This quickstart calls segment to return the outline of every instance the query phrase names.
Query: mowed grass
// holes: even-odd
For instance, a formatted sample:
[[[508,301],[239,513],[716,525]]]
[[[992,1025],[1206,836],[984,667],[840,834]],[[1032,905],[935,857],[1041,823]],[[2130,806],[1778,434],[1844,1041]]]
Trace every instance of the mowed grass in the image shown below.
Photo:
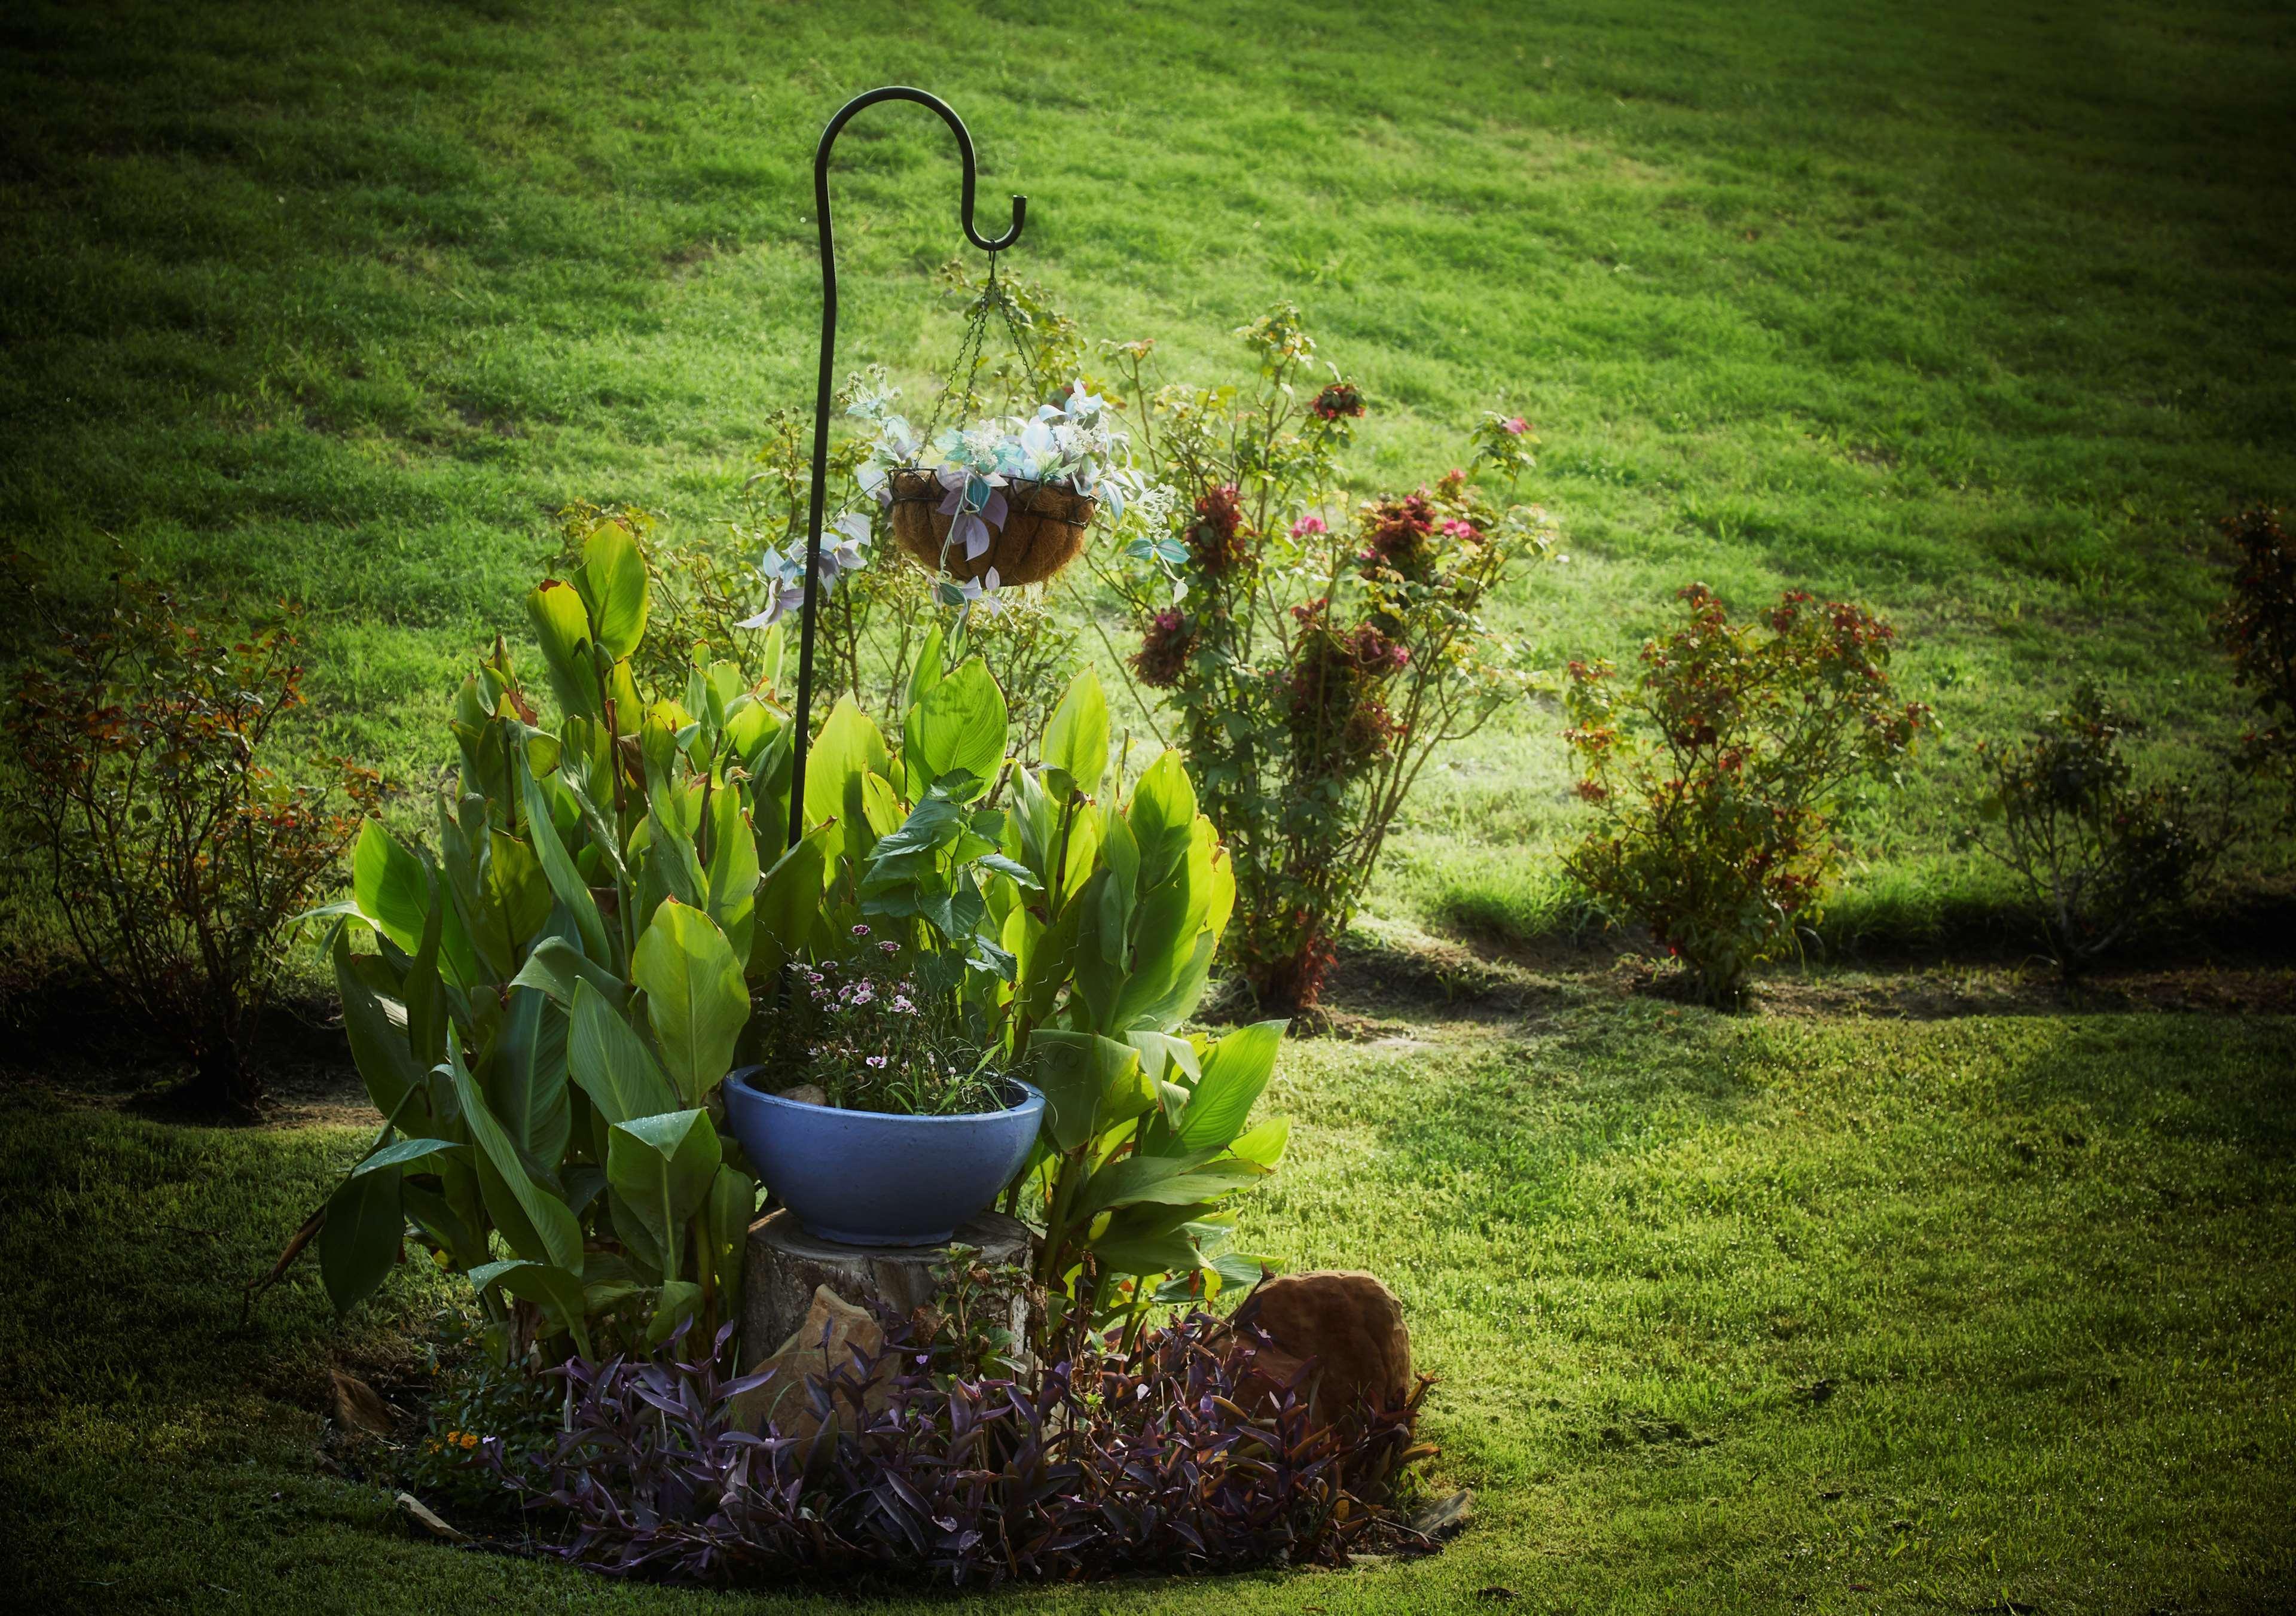
[[[1157,336],[1176,376],[1229,374],[1233,327],[1288,296],[1374,399],[1354,471],[1362,489],[1430,477],[1488,402],[1532,415],[1563,550],[1494,610],[1540,663],[1631,652],[1692,577],[1749,607],[1789,585],[1868,601],[1905,629],[1904,680],[1949,726],[1907,792],[1866,804],[1838,936],[1902,937],[2000,913],[2001,890],[1945,848],[1976,739],[2017,728],[2088,671],[2145,712],[2150,762],[2203,765],[2243,719],[2205,630],[2226,561],[2209,519],[2296,487],[2294,61],[2286,12],[2241,6],[1734,5],[1062,7],[1058,6],[17,5],[1,21],[0,502],[20,546],[85,589],[115,537],[199,590],[305,603],[314,646],[309,738],[384,764],[409,822],[444,761],[446,697],[555,547],[551,513],[573,497],[655,508],[673,536],[723,517],[767,409],[808,401],[818,307],[808,165],[821,121],[855,90],[905,79],[948,96],[982,143],[984,219],[1025,190],[1031,220],[1013,267],[1054,286],[1098,333]],[[1414,1019],[1398,1040],[1295,1046],[1278,1081],[1295,1153],[1245,1225],[1250,1243],[1292,1263],[1378,1270],[1411,1308],[1447,1482],[1477,1489],[1475,1528],[1425,1565],[1013,1595],[1058,1609],[2236,1612],[2285,1609],[2292,1583],[2292,1028],[2279,1018],[2104,1016],[1894,1022],[1721,1019],[1578,985],[1525,1021]],[[305,1272],[242,1323],[236,1297],[359,1145],[356,1130],[184,1131],[20,1093],[0,1097],[0,1567],[17,1602],[56,1609],[730,1608],[406,1540],[382,1496],[314,1462],[326,1363],[405,1365],[445,1286],[403,1270],[377,1306],[338,1325]],[[1583,915],[1554,876],[1573,821],[1553,703],[1529,701],[1431,768],[1374,898],[1371,931],[1567,931]],[[847,365],[882,360],[922,387],[956,335],[930,274],[955,246],[953,153],[922,112],[879,109],[839,147]],[[2227,871],[2236,890],[2284,880],[2288,844],[2252,838]]]
[[[1249,1212],[1250,1241],[1289,1264],[1371,1267],[1405,1298],[1420,1367],[1442,1377],[1429,1407],[1442,1483],[1477,1490],[1474,1527],[1435,1561],[1354,1571],[1128,1585],[1009,1597],[1013,1606],[1084,1611],[1453,1611],[1500,1587],[1538,1612],[2231,1612],[2282,1610],[2296,1582],[2286,1486],[2296,1467],[2296,1037],[2284,1021],[2225,1021],[2201,1040],[2185,1017],[2021,1018],[1919,1023],[1752,1021],[1601,998],[1523,1025],[1439,1023],[1388,1046],[1303,1046],[1286,1061],[1273,1103],[1296,1120],[1292,1157]],[[0,1113],[0,1394],[12,1436],[0,1466],[12,1589],[27,1608],[388,1611],[488,1607],[660,1611],[752,1608],[408,1541],[381,1490],[323,1474],[313,1462],[326,1361],[402,1365],[444,1282],[405,1268],[373,1308],[337,1326],[306,1268],[240,1323],[236,1291],[359,1144],[350,1129],[204,1133],[26,1102]]]
[[[648,505],[689,533],[723,518],[768,408],[809,401],[818,296],[808,166],[821,121],[859,87],[909,80],[951,98],[982,143],[984,220],[1024,190],[1032,213],[1014,267],[1051,283],[1097,333],[1159,338],[1174,375],[1226,377],[1240,357],[1226,332],[1280,297],[1294,299],[1375,406],[1353,469],[1364,489],[1436,473],[1487,403],[1529,414],[1545,439],[1534,494],[1561,521],[1568,559],[1529,576],[1493,613],[1539,665],[1631,651],[1693,577],[1750,610],[1787,585],[1866,599],[1902,626],[1904,682],[1948,723],[1909,792],[1872,803],[1859,820],[1856,933],[1931,930],[2001,895],[1948,846],[1976,739],[2014,730],[2093,672],[2145,714],[2161,765],[2204,765],[2243,717],[2205,627],[2224,583],[2212,517],[2296,488],[2296,324],[2284,317],[2296,249],[2296,58],[2284,8],[1620,4],[1573,6],[20,6],[7,23],[6,246],[0,250],[0,498],[13,539],[84,583],[112,536],[201,587],[309,605],[322,738],[381,763],[415,801],[446,755],[439,715],[459,671],[496,628],[521,637],[521,597],[553,547],[550,513],[572,497]],[[1552,931],[1554,851],[1575,824],[1553,701],[1529,701],[1429,772],[1374,906],[1391,918]],[[956,335],[929,274],[957,244],[951,144],[919,109],[870,112],[838,149],[846,291],[841,363],[884,362],[922,389]],[[2234,861],[2240,882],[2284,874],[2287,842],[2259,839]],[[1063,593],[1063,611],[1105,611],[1087,586]]]

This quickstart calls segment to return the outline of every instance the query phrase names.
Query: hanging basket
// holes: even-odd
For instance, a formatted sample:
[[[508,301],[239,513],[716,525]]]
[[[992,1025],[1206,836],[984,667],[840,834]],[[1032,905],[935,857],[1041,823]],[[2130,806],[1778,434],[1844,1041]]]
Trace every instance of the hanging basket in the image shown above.
[[[927,572],[945,572],[961,581],[980,580],[993,568],[1001,588],[1038,583],[1056,575],[1080,554],[1099,502],[1059,487],[1015,479],[1004,487],[1007,514],[1001,529],[992,529],[989,546],[978,557],[967,557],[963,546],[947,544],[955,517],[939,511],[946,492],[935,473],[913,468],[896,468],[889,473],[893,534],[904,551]]]

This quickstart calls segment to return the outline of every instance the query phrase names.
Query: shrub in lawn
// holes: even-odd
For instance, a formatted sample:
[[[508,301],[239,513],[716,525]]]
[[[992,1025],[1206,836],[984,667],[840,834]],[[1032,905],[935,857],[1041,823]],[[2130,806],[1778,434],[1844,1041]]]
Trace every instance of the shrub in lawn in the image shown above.
[[[2290,789],[2286,811],[2296,816],[2296,546],[2292,546],[2276,510],[2259,507],[2245,511],[2221,524],[2240,552],[2231,596],[2216,619],[2219,638],[2233,659],[2235,682],[2253,691],[2260,724],[2245,737],[2243,762],[2257,773],[2278,775]]]
[[[1131,608],[1142,637],[1131,668],[1172,711],[1206,810],[1220,827],[1234,865],[1240,906],[1229,953],[1262,1008],[1288,1014],[1312,1005],[1409,789],[1435,750],[1472,734],[1523,687],[1505,645],[1476,615],[1515,562],[1552,544],[1542,513],[1494,504],[1464,469],[1347,511],[1336,503],[1337,455],[1367,406],[1361,392],[1337,374],[1318,390],[1312,377],[1315,345],[1287,305],[1239,332],[1258,358],[1256,381],[1242,388],[1155,387],[1144,371],[1148,343],[1114,349],[1138,420],[1136,447],[1156,481],[1119,527],[1128,566],[1102,572]],[[1526,422],[1492,414],[1478,433],[1472,467],[1510,487],[1531,466]]]
[[[2046,715],[2029,740],[1979,748],[1988,785],[1978,804],[1979,824],[1962,837],[2015,875],[2040,921],[2054,959],[2067,978],[2077,976],[2113,947],[2185,899],[2223,847],[2223,817],[2190,781],[2136,782],[2120,742],[2144,727],[2086,680],[2065,706]]]
[[[1024,1380],[985,1374],[889,1315],[885,1346],[808,1383],[817,1414],[837,1416],[837,1435],[823,1441],[737,1429],[732,1405],[763,1378],[725,1379],[708,1351],[693,1360],[572,1360],[560,1370],[570,1391],[564,1432],[545,1461],[503,1466],[512,1484],[562,1517],[564,1531],[548,1551],[606,1574],[722,1585],[768,1581],[795,1573],[884,1569],[965,1585],[1240,1570],[1275,1563],[1344,1564],[1369,1534],[1400,1538],[1390,1505],[1409,1465],[1433,1451],[1414,1442],[1417,1396],[1406,1409],[1336,1418],[1310,1406],[1306,1371],[1270,1393],[1243,1384],[1264,1337],[1241,1341],[1224,1321],[1197,1311],[1144,1335],[1128,1355],[1093,1349]]]
[[[1750,967],[1791,946],[1797,927],[1813,923],[1839,865],[1840,795],[1859,777],[1894,783],[1931,713],[1892,691],[1889,665],[1893,629],[1863,608],[1791,591],[1758,620],[1731,622],[1723,602],[1702,584],[1680,590],[1685,621],[1643,648],[1638,674],[1625,681],[1607,661],[1570,663],[1565,738],[1583,767],[1578,794],[1596,810],[1596,822],[1565,865],[1605,910],[1639,921],[1689,969],[1709,1003],[1734,1004]]]
[[[264,763],[279,721],[302,701],[303,665],[291,611],[245,632],[144,577],[125,558],[114,568],[101,610],[82,621],[45,608],[45,648],[18,672],[6,727],[16,765],[4,787],[9,816],[38,844],[60,917],[86,964],[192,1060],[196,1074],[184,1097],[203,1110],[252,1113],[264,1091],[250,1058],[293,919],[340,883],[340,854],[380,796],[377,776],[340,759],[314,765],[321,783],[284,779]]]

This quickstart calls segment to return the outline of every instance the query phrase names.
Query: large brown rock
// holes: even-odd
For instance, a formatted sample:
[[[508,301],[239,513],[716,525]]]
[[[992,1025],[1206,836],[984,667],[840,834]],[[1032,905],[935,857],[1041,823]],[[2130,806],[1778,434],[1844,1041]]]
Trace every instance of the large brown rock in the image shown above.
[[[838,1369],[858,1373],[853,1356],[854,1349],[874,1357],[883,1347],[882,1329],[867,1310],[848,1302],[824,1285],[817,1287],[804,1319],[775,1349],[750,1366],[749,1374],[771,1374],[767,1382],[736,1399],[732,1414],[737,1428],[761,1433],[769,1421],[780,1435],[812,1443],[826,1423],[832,1431],[849,1406],[840,1398],[829,1421],[822,1420],[808,1382],[823,1382]],[[862,1394],[865,1407],[873,1411],[884,1406],[891,1392],[888,1377],[881,1374]]]
[[[1347,1271],[1319,1271],[1269,1277],[1254,1289],[1233,1317],[1237,1326],[1256,1326],[1271,1339],[1274,1348],[1259,1348],[1244,1383],[1246,1390],[1271,1390],[1288,1382],[1309,1359],[1316,1360],[1316,1406],[1331,1411],[1358,1398],[1380,1408],[1398,1408],[1408,1401],[1414,1383],[1410,1344],[1399,1300],[1374,1274]]]

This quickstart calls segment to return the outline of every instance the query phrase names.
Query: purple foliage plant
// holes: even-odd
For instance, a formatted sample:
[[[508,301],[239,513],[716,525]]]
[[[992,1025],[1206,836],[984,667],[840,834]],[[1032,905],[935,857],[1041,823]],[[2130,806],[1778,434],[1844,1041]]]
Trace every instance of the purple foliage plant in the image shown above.
[[[806,1573],[922,1575],[958,1586],[1096,1579],[1124,1574],[1230,1571],[1274,1563],[1347,1564],[1351,1547],[1417,1547],[1392,1506],[1410,1467],[1433,1452],[1414,1436],[1425,1380],[1403,1408],[1318,1407],[1310,1365],[1280,1384],[1252,1370],[1267,1337],[1200,1311],[1145,1334],[1127,1355],[1097,1345],[1024,1379],[980,1373],[898,1316],[884,1317],[884,1345],[805,1383],[824,1437],[741,1429],[734,1403],[769,1378],[721,1374],[729,1331],[695,1357],[568,1361],[565,1426],[553,1450],[502,1470],[546,1526],[545,1551],[606,1575],[728,1587]]]

